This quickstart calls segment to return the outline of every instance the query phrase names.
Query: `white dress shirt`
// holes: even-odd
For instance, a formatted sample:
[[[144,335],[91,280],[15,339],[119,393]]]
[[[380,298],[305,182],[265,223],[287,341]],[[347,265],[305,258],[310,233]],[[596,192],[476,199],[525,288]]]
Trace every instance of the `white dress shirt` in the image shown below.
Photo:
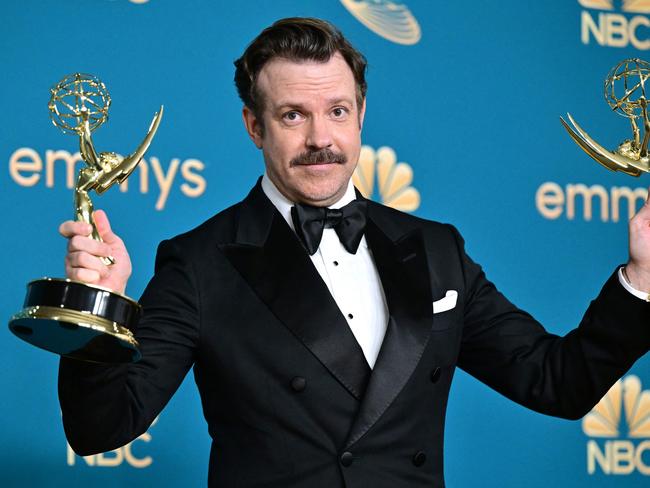
[[[362,350],[369,366],[373,368],[386,332],[388,320],[388,310],[384,293],[375,263],[364,235],[355,255],[350,253],[343,247],[334,228],[325,228],[320,245],[316,253],[310,257],[316,269],[327,286],[329,290]],[[291,215],[291,209],[294,203],[285,198],[265,173],[261,184],[263,191],[286,221],[291,229],[295,231]],[[356,198],[354,187],[351,180],[343,197],[328,208],[339,209]]]

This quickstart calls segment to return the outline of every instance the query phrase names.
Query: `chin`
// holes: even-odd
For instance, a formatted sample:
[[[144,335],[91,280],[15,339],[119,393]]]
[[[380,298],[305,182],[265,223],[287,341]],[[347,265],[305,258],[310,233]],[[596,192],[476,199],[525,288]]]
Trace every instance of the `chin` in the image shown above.
[[[329,205],[333,203],[343,196],[347,187],[347,181],[345,185],[332,188],[314,188],[312,187],[308,189],[304,188],[298,192],[298,197],[300,201],[311,204],[318,205]]]

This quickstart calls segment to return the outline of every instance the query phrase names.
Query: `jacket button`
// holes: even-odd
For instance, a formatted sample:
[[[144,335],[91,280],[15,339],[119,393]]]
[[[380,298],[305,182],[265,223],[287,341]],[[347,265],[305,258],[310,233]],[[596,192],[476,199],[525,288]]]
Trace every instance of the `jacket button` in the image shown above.
[[[354,458],[352,453],[347,451],[340,456],[340,460],[341,464],[345,467],[349,467],[353,462]]]
[[[296,376],[298,377],[294,377],[291,381],[291,388],[296,392],[302,392],[306,387],[306,379],[302,377]]]
[[[425,463],[426,459],[426,455],[423,451],[419,451],[413,456],[412,460],[413,464],[417,467],[421,466]]]
[[[440,379],[441,373],[441,369],[440,367],[436,367],[431,373],[430,378],[433,383],[435,383]]]

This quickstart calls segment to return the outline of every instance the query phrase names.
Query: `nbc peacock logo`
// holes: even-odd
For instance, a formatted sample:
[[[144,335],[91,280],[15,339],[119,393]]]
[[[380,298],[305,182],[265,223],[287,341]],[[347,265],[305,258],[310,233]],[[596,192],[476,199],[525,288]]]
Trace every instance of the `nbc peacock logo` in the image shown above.
[[[622,0],[622,10],[625,12],[642,13],[646,13],[650,12],[650,0]],[[583,7],[594,9],[609,10],[614,10],[615,0],[578,0]]]
[[[646,14],[650,13],[650,0],[577,0],[584,9],[581,14],[581,40],[583,44],[590,44],[592,40],[601,46],[624,48],[630,45],[641,50],[650,50],[650,38],[647,31],[650,26],[650,20]]]
[[[590,476],[599,471],[607,475],[629,475],[636,471],[644,475],[650,475],[650,391],[643,391],[640,379],[634,375],[628,375],[617,382],[594,408],[583,419],[582,424],[583,432],[591,438],[587,444],[587,469]]]
[[[405,45],[412,45],[418,43],[421,38],[421,30],[418,22],[406,5],[401,2],[388,0],[340,0],[344,7],[365,26],[377,34],[395,43]]]
[[[410,212],[416,211],[420,204],[420,195],[417,189],[411,186],[413,179],[413,170],[406,162],[397,162],[397,155],[392,148],[385,146],[376,150],[369,146],[363,144],[357,167],[353,175],[353,182],[365,198],[369,198],[373,196],[376,181],[380,200],[383,204],[401,211]]]

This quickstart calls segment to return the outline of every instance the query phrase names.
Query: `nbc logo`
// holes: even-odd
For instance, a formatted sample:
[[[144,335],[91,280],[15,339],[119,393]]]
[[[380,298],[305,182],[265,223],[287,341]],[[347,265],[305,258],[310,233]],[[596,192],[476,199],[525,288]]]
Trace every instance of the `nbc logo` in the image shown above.
[[[421,37],[421,29],[416,19],[405,4],[396,1],[386,0],[340,0],[344,7],[365,26],[377,34],[395,43],[406,45],[412,45],[418,43]]]
[[[589,474],[594,474],[598,469],[606,475],[627,475],[637,471],[644,475],[650,475],[650,391],[642,391],[640,378],[633,375],[628,375],[616,383],[596,406],[583,418],[582,427],[585,434],[592,438],[587,442],[587,469]],[[625,420],[625,432],[622,424],[623,416]],[[627,439],[621,439],[624,435]]]
[[[615,0],[577,0],[585,8],[581,15],[581,40],[583,44],[590,44],[592,38],[601,46],[624,48],[630,45],[640,50],[650,50],[650,39],[646,31],[650,26],[650,19],[645,15],[629,15],[633,14],[650,14],[650,0],[622,0],[620,8],[615,8]],[[620,10],[628,15],[623,15],[615,10]]]
[[[396,153],[392,148],[384,146],[375,151],[372,147],[364,145],[361,149],[358,165],[353,175],[353,182],[365,198],[372,197],[375,181],[375,174],[378,185],[378,192],[383,204],[402,211],[411,212],[415,211],[420,205],[420,194],[416,189],[410,186],[413,180],[413,171],[407,163],[397,161]]]

